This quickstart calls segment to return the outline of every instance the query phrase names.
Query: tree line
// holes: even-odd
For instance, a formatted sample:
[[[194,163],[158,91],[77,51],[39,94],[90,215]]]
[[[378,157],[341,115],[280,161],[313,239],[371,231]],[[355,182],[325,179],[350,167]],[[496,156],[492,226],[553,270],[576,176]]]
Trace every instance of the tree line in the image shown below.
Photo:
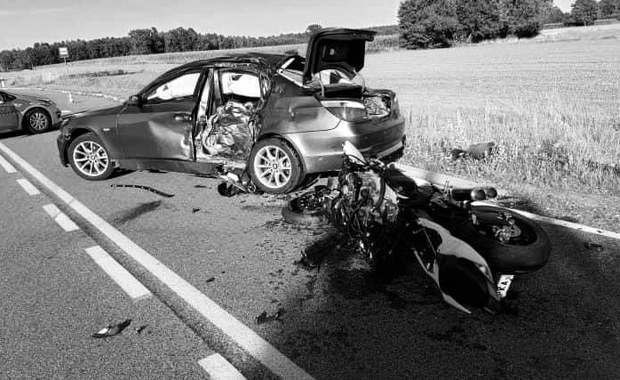
[[[576,0],[572,5],[571,12],[564,13],[556,7],[553,8],[547,19],[547,23],[561,23],[564,25],[581,25],[585,26],[594,24],[597,20],[609,20],[611,19],[620,20],[620,0]]]
[[[0,71],[15,71],[27,69],[33,69],[39,66],[61,63],[65,60],[59,57],[59,47],[67,47],[70,61],[75,61],[122,56],[179,52],[262,47],[305,43],[312,32],[322,29],[321,25],[313,24],[308,26],[304,32],[283,34],[265,37],[228,36],[212,33],[201,34],[190,28],[181,27],[165,32],[158,31],[155,27],[131,30],[126,37],[111,37],[88,40],[74,40],[50,43],[44,42],[36,43],[31,47],[26,48],[0,51]],[[385,35],[398,33],[398,25],[387,25],[368,28]]]
[[[411,49],[448,47],[460,42],[479,42],[485,40],[503,38],[514,36],[521,38],[535,37],[545,24],[554,23],[568,26],[575,25],[590,25],[600,18],[620,18],[620,0],[575,0],[570,13],[564,13],[549,0],[406,0],[401,2],[398,12],[401,47]]]

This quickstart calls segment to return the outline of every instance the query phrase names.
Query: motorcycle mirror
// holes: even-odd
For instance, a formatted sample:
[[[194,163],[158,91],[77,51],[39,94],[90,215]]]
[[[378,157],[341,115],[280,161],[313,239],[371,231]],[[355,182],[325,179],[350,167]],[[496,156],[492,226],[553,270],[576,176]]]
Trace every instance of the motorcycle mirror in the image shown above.
[[[353,144],[346,140],[343,144],[343,152],[345,156],[355,159],[360,164],[365,165],[366,161],[362,154]]]

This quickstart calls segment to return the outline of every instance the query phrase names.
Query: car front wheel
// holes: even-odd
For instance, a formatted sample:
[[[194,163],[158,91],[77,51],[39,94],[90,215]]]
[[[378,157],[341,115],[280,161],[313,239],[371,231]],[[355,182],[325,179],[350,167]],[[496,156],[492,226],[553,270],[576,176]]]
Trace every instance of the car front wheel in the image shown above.
[[[27,112],[24,118],[25,127],[27,131],[32,134],[42,133],[46,131],[50,128],[51,124],[51,119],[48,113],[41,109],[34,109]]]
[[[109,178],[113,170],[113,166],[109,158],[108,152],[98,137],[93,133],[87,133],[78,137],[70,144],[68,152],[69,160],[71,166],[76,173],[87,180],[103,180]]]
[[[303,178],[303,170],[301,162],[296,153],[287,143],[280,139],[274,138],[268,138],[257,142],[252,151],[249,162],[250,166],[250,174],[255,185],[263,192],[273,194],[278,194],[287,193],[295,189]]]

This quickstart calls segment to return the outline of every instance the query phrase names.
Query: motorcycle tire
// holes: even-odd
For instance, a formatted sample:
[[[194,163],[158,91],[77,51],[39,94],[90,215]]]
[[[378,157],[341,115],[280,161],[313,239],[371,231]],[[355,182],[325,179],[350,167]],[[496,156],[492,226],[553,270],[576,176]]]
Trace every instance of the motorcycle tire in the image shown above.
[[[321,225],[329,223],[328,219],[327,219],[323,213],[314,212],[296,211],[291,209],[289,205],[282,208],[282,216],[284,220],[288,223],[292,224],[308,226],[314,226]]]
[[[540,269],[547,263],[551,250],[551,243],[547,234],[537,223],[518,213],[508,209],[494,206],[474,205],[471,210],[474,215],[486,214],[486,216],[492,215],[509,214],[515,222],[516,226],[520,232],[520,236],[511,239],[507,242],[502,242],[489,233],[487,224],[484,228],[470,223],[465,223],[451,227],[451,233],[466,242],[484,257],[494,274],[514,274],[529,273]]]

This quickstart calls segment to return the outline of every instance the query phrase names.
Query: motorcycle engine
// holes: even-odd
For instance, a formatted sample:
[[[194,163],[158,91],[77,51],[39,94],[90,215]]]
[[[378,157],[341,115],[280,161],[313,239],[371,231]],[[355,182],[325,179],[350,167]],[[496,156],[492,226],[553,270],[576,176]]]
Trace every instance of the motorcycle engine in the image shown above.
[[[368,231],[375,230],[381,225],[387,225],[395,222],[398,214],[397,198],[395,193],[387,186],[382,198],[381,191],[381,178],[375,173],[370,171],[366,172],[353,171],[344,175],[339,178],[339,189],[338,202],[332,202],[332,207],[337,207],[341,209],[332,211],[339,211],[342,216],[341,222],[346,222],[350,220],[355,220],[359,222],[353,227],[360,230],[355,232],[359,236],[364,236],[368,234]],[[356,219],[349,215],[343,215],[343,214],[356,213]],[[341,203],[345,202],[346,206]]]

